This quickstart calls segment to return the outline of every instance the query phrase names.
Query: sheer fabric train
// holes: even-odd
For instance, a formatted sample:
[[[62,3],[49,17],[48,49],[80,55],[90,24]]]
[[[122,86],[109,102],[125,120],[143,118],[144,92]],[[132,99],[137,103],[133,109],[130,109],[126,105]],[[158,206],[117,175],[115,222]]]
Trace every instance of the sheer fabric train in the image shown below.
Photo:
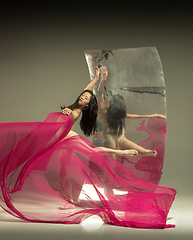
[[[97,215],[106,223],[121,226],[139,228],[161,228],[174,227],[174,225],[166,224],[167,216],[175,197],[176,191],[171,188],[157,186],[144,181],[141,177],[132,172],[121,164],[113,159],[105,152],[91,143],[88,139],[80,136],[75,136],[70,138],[64,139],[72,127],[73,122],[71,117],[58,112],[49,114],[44,122],[14,122],[0,123],[0,204],[3,209],[15,217],[32,222],[44,222],[70,224],[76,224],[80,223],[92,215]],[[65,192],[65,180],[67,180],[72,188],[73,197],[79,199],[74,204],[75,208],[68,210],[59,210],[59,206],[64,206],[69,200]]]

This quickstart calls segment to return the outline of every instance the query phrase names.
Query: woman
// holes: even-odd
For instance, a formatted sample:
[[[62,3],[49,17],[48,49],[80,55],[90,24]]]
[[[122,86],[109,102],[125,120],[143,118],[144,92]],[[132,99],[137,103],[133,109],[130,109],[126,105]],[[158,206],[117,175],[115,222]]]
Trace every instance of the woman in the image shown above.
[[[176,191],[171,188],[162,187],[144,182],[142,178],[133,173],[118,162],[111,158],[105,150],[113,154],[133,154],[130,152],[121,151],[116,149],[97,148],[87,139],[78,135],[71,131],[72,126],[82,112],[92,107],[91,104],[92,93],[87,91],[80,95],[80,97],[77,104],[67,109],[64,108],[64,114],[60,112],[52,113],[42,122],[18,122],[0,123],[0,205],[7,212],[16,217],[26,221],[37,222],[71,224],[80,223],[90,216],[97,215],[106,223],[122,226],[141,228],[160,228],[173,227],[175,226],[166,224],[167,216],[175,197]],[[109,193],[106,197],[103,191],[107,182],[111,182],[112,188],[121,190],[118,195]],[[83,131],[87,134],[94,132],[95,127],[91,128],[86,126],[82,126]],[[79,199],[76,203],[72,201],[79,195],[83,185],[89,188],[83,188],[81,193],[84,197]],[[65,211],[60,212],[57,207],[62,205],[66,206]],[[72,211],[68,209],[67,204],[72,204],[74,207]],[[90,90],[97,80],[88,85]],[[96,67],[96,74],[98,70]],[[95,196],[91,193],[94,192]]]
[[[129,149],[133,149],[137,150],[138,154],[141,154],[147,156],[156,156],[157,152],[154,150],[146,149],[136,144],[129,140],[125,136],[125,119],[128,118],[132,119],[137,118],[149,118],[158,117],[165,118],[165,116],[160,114],[146,115],[127,114],[126,109],[124,98],[119,94],[113,95],[108,104],[104,98],[103,93],[104,87],[108,74],[106,67],[101,67],[100,69],[102,76],[99,92],[99,117],[101,121],[103,128],[103,142],[105,147],[124,150]],[[116,159],[115,153],[112,157]]]
[[[99,79],[99,71],[98,67],[95,66],[94,68],[96,72],[96,76],[94,80],[90,83],[87,86],[84,90],[79,96],[73,104],[67,107],[61,107],[63,114],[69,115],[71,116],[73,120],[73,124],[75,123],[82,113],[82,117],[80,123],[80,127],[83,132],[86,136],[89,136],[93,134],[97,131],[97,124],[96,124],[98,113],[98,105],[96,97],[92,90]],[[136,155],[139,153],[137,151],[132,149],[130,150],[124,151],[102,147],[101,149],[105,150],[109,153],[115,153],[119,155],[126,155],[131,156]],[[78,135],[74,131],[70,131],[66,138],[67,138]]]
[[[80,123],[80,127],[83,132],[86,136],[89,136],[93,134],[97,131],[97,126],[96,122],[98,114],[98,106],[96,97],[92,91],[99,78],[99,71],[98,67],[94,67],[94,68],[96,72],[96,76],[94,80],[90,83],[88,85],[84,90],[78,97],[75,102],[71,105],[67,107],[61,107],[63,113],[71,116],[73,120],[73,124],[75,123],[82,113],[82,117]],[[58,208],[62,210],[73,208],[74,208],[74,205],[70,202],[77,202],[79,196],[77,196],[73,200],[72,193],[72,189],[70,181],[65,179],[64,175],[61,174],[61,181],[63,185],[63,189],[68,197],[70,203],[69,203],[68,203],[63,207]],[[131,149],[122,151],[122,150],[106,148],[104,147],[99,147],[101,148],[96,150],[98,151],[103,150],[112,155],[112,154],[126,156],[133,156],[138,154],[139,153],[135,150]],[[66,139],[77,135],[79,135],[73,131],[70,131],[68,135],[64,138]],[[62,169],[62,173],[66,170]]]

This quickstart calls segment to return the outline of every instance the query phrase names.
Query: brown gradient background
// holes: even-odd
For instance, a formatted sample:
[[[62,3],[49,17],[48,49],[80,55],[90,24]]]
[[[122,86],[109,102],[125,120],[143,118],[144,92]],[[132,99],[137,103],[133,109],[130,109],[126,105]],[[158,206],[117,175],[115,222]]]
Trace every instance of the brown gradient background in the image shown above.
[[[84,55],[84,50],[93,49],[109,49],[156,46],[158,50],[163,66],[167,95],[167,109],[168,123],[165,162],[161,185],[173,187],[178,191],[178,195],[193,195],[192,170],[193,172],[192,141],[193,128],[192,124],[193,114],[192,110],[193,98],[193,81],[192,77],[193,61],[193,31],[191,6],[172,5],[172,7],[160,5],[150,7],[145,1],[135,8],[131,5],[119,7],[115,6],[107,7],[100,1],[89,10],[87,4],[80,9],[75,5],[53,9],[51,5],[48,10],[32,11],[29,6],[26,10],[6,8],[1,15],[0,36],[0,121],[43,121],[49,112],[60,111],[60,104],[71,104],[90,81],[86,61]],[[78,123],[72,128],[80,134]]]

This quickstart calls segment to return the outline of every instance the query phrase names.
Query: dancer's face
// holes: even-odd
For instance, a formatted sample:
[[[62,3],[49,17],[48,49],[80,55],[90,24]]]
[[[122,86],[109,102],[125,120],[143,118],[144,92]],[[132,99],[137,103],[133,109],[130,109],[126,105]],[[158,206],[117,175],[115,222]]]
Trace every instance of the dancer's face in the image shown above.
[[[79,105],[81,105],[83,107],[87,107],[89,104],[91,98],[91,94],[88,92],[84,92],[80,97],[79,101]]]

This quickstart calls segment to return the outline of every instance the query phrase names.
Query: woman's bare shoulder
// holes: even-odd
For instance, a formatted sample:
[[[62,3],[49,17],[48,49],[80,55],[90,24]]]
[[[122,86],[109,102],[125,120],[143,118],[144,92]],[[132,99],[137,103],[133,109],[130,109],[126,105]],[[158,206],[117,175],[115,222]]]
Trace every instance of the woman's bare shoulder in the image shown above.
[[[72,117],[74,124],[76,122],[80,115],[80,113],[76,111],[73,110],[70,115]]]

